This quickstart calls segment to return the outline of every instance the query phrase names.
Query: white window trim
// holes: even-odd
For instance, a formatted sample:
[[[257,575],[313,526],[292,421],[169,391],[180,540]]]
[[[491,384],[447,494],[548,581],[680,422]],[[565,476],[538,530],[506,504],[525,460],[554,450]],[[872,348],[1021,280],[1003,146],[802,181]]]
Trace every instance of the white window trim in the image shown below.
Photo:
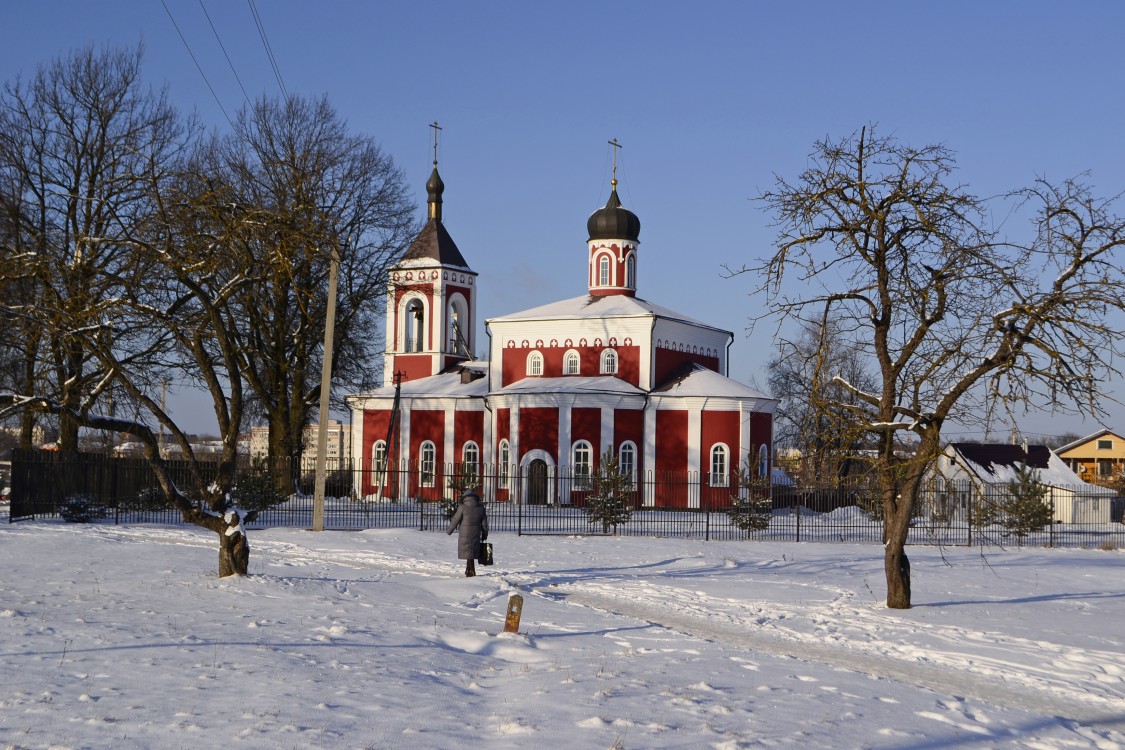
[[[376,487],[382,487],[386,486],[387,473],[387,444],[385,440],[377,440],[372,444],[371,453],[371,464],[372,484]],[[380,463],[377,459],[377,455],[379,447],[382,447],[383,459],[381,468]]]
[[[593,449],[590,443],[584,440],[579,440],[574,442],[571,448],[571,464],[572,488],[576,490],[586,490],[590,488],[593,469]],[[580,463],[578,457],[579,451],[585,449],[587,457],[584,463],[585,471],[579,474]]]
[[[731,454],[728,446],[724,443],[714,443],[709,453],[709,479],[708,484],[712,487],[729,487],[731,465],[730,460]],[[716,473],[716,458],[721,452],[723,465],[720,473]]]
[[[455,354],[469,355],[472,349],[471,334],[471,323],[468,319],[468,302],[460,292],[452,294],[448,303],[448,327],[447,338],[450,344],[449,351]],[[458,324],[455,329],[454,324],[455,316]],[[455,335],[459,330],[460,338]]]
[[[498,445],[498,478],[497,487],[500,489],[508,489],[510,485],[510,442],[506,439],[502,439]]]
[[[604,375],[613,375],[618,373],[619,369],[619,363],[620,359],[618,354],[614,348],[607,348],[602,351],[600,357],[600,373]],[[607,366],[607,360],[612,357],[614,363],[612,369]]]
[[[528,354],[526,362],[526,375],[530,377],[538,377],[543,375],[544,365],[544,357],[538,350],[534,350]],[[538,363],[538,372],[533,372],[533,365]]]
[[[402,344],[402,352],[407,353],[417,353],[425,351],[426,341],[428,335],[430,310],[427,299],[419,294],[413,293],[403,297],[401,304]],[[419,349],[407,348],[411,338],[410,333],[414,327],[413,320],[409,310],[414,302],[418,303],[422,311],[421,322],[419,329]]]
[[[470,441],[465,442],[462,448],[461,456],[463,469],[471,465],[476,476],[479,477],[480,471],[480,449],[478,444],[474,441]],[[471,449],[475,456],[470,461],[469,454]]]
[[[581,358],[578,352],[572,348],[566,351],[563,357],[563,375],[579,375],[581,372]],[[569,366],[572,361],[576,364],[573,372],[571,372]]]
[[[603,253],[597,257],[597,267],[596,272],[598,281],[597,286],[603,287],[612,286],[613,280],[613,266],[612,259],[608,253]]]
[[[618,461],[620,466],[624,464],[622,458],[625,452],[626,448],[630,449],[632,454],[632,458],[630,470],[627,478],[631,483],[635,484],[636,480],[637,462],[638,452],[636,444],[631,441],[623,441],[619,447],[618,452]]]
[[[436,480],[436,446],[433,441],[427,440],[421,443],[419,447],[419,461],[418,465],[419,479],[419,486],[424,487],[433,487]],[[427,480],[427,459],[426,459],[427,447],[431,456],[428,462],[429,475]]]

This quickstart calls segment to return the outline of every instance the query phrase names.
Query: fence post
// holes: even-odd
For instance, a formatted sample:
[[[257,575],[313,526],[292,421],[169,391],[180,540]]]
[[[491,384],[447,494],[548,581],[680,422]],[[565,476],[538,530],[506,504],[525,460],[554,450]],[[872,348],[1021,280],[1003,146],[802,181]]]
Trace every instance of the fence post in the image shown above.
[[[703,473],[701,472],[699,476],[699,483],[700,493],[705,495],[705,506],[704,510],[705,516],[705,541],[710,541],[711,500],[712,491],[708,483],[705,494],[703,491],[704,486],[703,481]]]
[[[514,476],[510,480],[509,500],[512,501],[514,495],[514,500],[517,505],[517,536],[522,536],[522,527],[524,504],[523,485],[523,473],[522,467],[512,472]]]
[[[968,493],[969,497],[966,522],[967,536],[967,542],[966,546],[971,548],[973,544],[973,519],[978,516],[974,514],[977,491],[971,481],[968,485]]]
[[[1051,517],[1048,524],[1048,547],[1050,548],[1054,546],[1054,525],[1056,504],[1055,497],[1055,492],[1056,488],[1052,486],[1050,490],[1050,495]],[[1072,496],[1071,506],[1073,514],[1075,492]],[[1071,519],[1073,522],[1073,515]]]
[[[796,529],[796,542],[800,543],[801,539],[801,503],[799,497],[796,500],[796,514],[797,518]]]

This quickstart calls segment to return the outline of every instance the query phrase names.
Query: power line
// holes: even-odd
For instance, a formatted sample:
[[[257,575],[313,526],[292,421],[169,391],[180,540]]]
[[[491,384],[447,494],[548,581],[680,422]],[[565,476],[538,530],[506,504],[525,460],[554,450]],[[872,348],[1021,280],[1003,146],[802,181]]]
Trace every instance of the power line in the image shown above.
[[[164,0],[160,1],[192,60],[228,123],[233,127],[233,123],[208,79],[181,30]]]
[[[243,94],[247,104],[251,104],[250,99],[227,51],[207,10],[202,0],[198,0],[201,8],[225,57],[232,72]]]
[[[282,93],[287,101],[289,96],[278,65],[270,44],[263,24],[255,4],[255,0],[247,0],[249,6],[269,61]]]

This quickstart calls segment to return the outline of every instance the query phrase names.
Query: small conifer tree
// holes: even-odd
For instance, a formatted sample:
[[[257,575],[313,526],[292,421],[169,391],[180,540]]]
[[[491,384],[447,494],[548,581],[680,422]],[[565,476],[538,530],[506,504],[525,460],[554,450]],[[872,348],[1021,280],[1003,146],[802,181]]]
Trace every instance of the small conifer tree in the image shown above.
[[[480,474],[478,468],[475,464],[464,463],[455,465],[453,473],[448,476],[446,482],[450,492],[447,497],[443,500],[442,507],[443,516],[447,519],[451,519],[460,505],[464,491],[468,489],[478,490],[480,485]]]
[[[1007,485],[1008,496],[1000,505],[1002,516],[999,521],[1009,532],[1021,540],[1030,534],[1042,530],[1051,523],[1053,515],[1052,506],[1048,499],[1049,489],[1039,481],[1038,471],[1022,466],[1018,469],[1016,479]]]
[[[603,533],[608,533],[612,527],[614,535],[619,525],[623,525],[631,518],[632,510],[631,496],[634,490],[633,477],[622,473],[619,462],[613,451],[608,451],[600,456],[597,466],[590,474],[587,503],[583,508],[590,523],[602,525]]]
[[[726,511],[732,524],[743,531],[763,531],[768,528],[772,514],[772,504],[769,479],[749,470],[749,462],[735,470],[735,478],[739,492],[731,496],[731,507]]]

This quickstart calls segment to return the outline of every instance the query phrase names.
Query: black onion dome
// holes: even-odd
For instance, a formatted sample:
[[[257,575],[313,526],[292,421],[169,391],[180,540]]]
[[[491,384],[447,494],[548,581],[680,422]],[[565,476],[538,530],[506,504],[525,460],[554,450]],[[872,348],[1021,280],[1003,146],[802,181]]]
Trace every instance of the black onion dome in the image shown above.
[[[632,212],[622,207],[616,191],[616,180],[613,180],[610,199],[604,207],[593,212],[588,219],[587,225],[590,240],[603,239],[618,239],[638,242],[640,227],[639,218]]]

